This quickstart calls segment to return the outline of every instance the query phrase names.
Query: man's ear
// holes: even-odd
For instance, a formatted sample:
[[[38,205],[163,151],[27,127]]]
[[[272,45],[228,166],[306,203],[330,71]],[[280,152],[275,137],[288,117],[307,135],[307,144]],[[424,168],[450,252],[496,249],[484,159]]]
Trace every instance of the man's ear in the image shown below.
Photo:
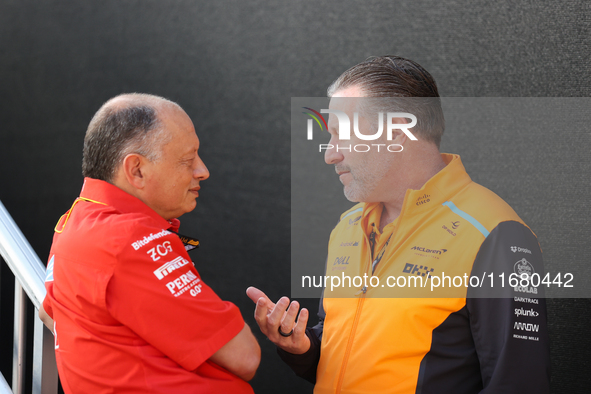
[[[123,160],[122,164],[122,168],[124,175],[126,179],[129,184],[137,189],[143,189],[145,185],[146,181],[146,167],[147,161],[145,157],[141,155],[136,153],[132,153],[127,155]]]
[[[393,144],[404,145],[408,139],[406,134],[401,130],[395,128],[392,132],[392,140],[387,143]]]
[[[411,114],[401,113],[395,113],[391,115],[401,115],[401,117],[396,117],[388,118],[387,124],[388,130],[388,134],[391,133],[391,139],[392,143],[397,144],[403,145],[406,141],[417,140],[417,139],[410,129],[415,126],[417,122],[415,117]],[[412,119],[411,123],[408,119]],[[392,130],[390,131],[391,126]]]
[[[409,139],[407,138],[408,136],[399,128],[395,128],[391,130],[392,136],[392,140],[387,142],[394,144],[404,145]],[[403,124],[407,123],[406,119],[404,118],[393,118],[392,121],[393,124]]]

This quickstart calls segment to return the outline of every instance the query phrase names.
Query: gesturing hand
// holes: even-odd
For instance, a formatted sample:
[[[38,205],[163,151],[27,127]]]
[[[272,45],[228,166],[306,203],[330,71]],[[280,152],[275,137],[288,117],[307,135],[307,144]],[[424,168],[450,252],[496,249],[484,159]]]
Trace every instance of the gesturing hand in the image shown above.
[[[296,319],[300,305],[297,301],[290,302],[289,297],[281,297],[275,305],[262,291],[254,287],[250,287],[245,291],[248,296],[256,305],[254,316],[257,323],[262,333],[266,335],[275,345],[288,352],[294,354],[303,354],[310,348],[310,341],[305,332],[309,315],[308,309],[302,308],[296,323]]]

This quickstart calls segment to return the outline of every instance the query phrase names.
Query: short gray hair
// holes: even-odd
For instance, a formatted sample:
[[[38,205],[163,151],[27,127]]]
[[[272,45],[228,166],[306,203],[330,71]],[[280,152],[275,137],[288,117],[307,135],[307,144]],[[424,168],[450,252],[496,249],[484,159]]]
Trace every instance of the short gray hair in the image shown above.
[[[162,151],[162,146],[168,142],[170,137],[163,127],[158,115],[158,105],[161,101],[177,105],[161,97],[135,93],[118,96],[106,102],[96,113],[89,124],[84,141],[82,169],[83,176],[102,180],[112,183],[116,171],[128,154],[135,153],[142,155],[151,161],[159,161]]]

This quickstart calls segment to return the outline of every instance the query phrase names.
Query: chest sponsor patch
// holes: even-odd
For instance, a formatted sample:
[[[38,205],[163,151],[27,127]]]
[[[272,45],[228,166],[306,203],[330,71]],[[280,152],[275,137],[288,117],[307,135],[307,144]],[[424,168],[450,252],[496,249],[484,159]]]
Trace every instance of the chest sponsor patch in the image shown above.
[[[164,264],[153,272],[156,277],[160,280],[175,270],[189,264],[189,261],[180,256]]]
[[[135,249],[133,250],[137,250],[153,241],[169,234],[171,233],[167,230],[163,230],[155,234],[151,233],[149,235],[145,236],[141,239],[139,239],[131,244],[131,246]]]
[[[171,281],[166,284],[169,291],[176,297],[181,295],[188,291],[193,297],[197,296],[202,291],[202,287],[201,280],[190,270]]]

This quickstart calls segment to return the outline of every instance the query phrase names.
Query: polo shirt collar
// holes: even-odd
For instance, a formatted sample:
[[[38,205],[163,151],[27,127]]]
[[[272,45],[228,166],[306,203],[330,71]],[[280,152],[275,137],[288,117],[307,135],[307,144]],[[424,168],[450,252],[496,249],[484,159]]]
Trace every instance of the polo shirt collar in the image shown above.
[[[103,203],[113,208],[122,213],[140,213],[152,218],[157,226],[177,232],[181,222],[176,218],[169,221],[163,218],[157,213],[136,197],[133,196],[114,185],[105,181],[92,178],[86,177],[80,194],[80,197]]]

